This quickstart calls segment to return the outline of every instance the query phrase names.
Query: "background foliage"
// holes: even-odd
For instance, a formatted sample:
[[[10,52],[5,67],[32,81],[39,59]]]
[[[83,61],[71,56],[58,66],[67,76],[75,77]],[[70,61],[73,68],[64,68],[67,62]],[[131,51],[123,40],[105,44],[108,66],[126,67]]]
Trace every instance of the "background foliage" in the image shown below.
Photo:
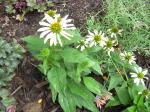
[[[126,50],[127,51],[136,51],[136,50],[148,56],[150,56],[150,31],[150,26],[149,28],[150,23],[149,19],[150,15],[149,16],[150,11],[149,8],[148,4],[149,5],[148,1],[142,0],[106,0],[105,5],[105,13],[106,13],[104,17],[96,17],[98,16],[93,17],[88,21],[89,29],[95,29],[93,28],[103,29],[105,30],[115,26],[120,27],[122,30],[123,28],[123,36],[118,38],[120,44],[120,48],[122,48]],[[98,20],[96,22],[94,19],[94,18]]]
[[[17,44],[16,40],[12,40],[14,41],[10,43],[7,43],[4,39],[3,40],[1,36],[0,39],[0,91],[1,89],[0,94],[1,99],[2,97],[1,103],[5,106],[11,105],[10,104],[10,102],[13,101],[11,98],[8,98],[9,92],[5,89],[4,89],[7,85],[10,80],[11,82],[11,80],[14,75],[14,73],[13,75],[15,69],[19,63],[21,58],[23,58],[22,54],[24,51],[22,47],[18,44]]]

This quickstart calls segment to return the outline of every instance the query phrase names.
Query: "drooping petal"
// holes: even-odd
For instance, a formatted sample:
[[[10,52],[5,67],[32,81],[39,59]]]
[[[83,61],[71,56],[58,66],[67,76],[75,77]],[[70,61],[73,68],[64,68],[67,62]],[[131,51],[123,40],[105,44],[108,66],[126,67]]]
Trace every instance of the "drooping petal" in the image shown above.
[[[138,78],[135,78],[134,80],[134,84],[135,82],[137,86],[139,85],[140,81]]]
[[[57,35],[58,43],[59,41],[60,46],[64,46],[63,45],[62,43],[59,35]]]
[[[143,85],[145,86],[144,80],[143,79],[140,80],[142,84]]]
[[[145,75],[149,72],[148,71],[147,69],[143,71],[144,76]]]
[[[50,24],[46,22],[45,22],[42,21],[38,23],[42,26],[50,26]]]
[[[61,31],[61,35],[65,37],[66,39],[71,40],[68,35],[69,34],[63,31],[62,33]]]
[[[54,43],[54,39],[52,39],[56,37],[52,37],[50,40],[50,45],[51,47]]]
[[[82,51],[86,48],[84,46],[81,46],[81,51]]]
[[[94,34],[88,30],[89,35],[94,36]]]
[[[139,71],[137,67],[134,67],[135,72],[138,73],[139,73]]]
[[[92,42],[89,44],[89,47],[95,46],[93,45],[96,43]]]
[[[78,48],[81,46],[79,45],[77,46],[75,47]]]
[[[42,38],[48,34],[49,32],[50,34],[50,30],[46,30],[48,31],[45,31],[40,34],[40,38]]]
[[[94,30],[95,35],[98,35],[98,31],[96,30]]]
[[[138,68],[139,72],[142,72],[142,68],[140,67]]]
[[[43,27],[39,29],[36,31],[40,32],[44,31],[49,30],[49,27]]]
[[[129,73],[131,74],[131,77],[134,77],[132,78],[137,77],[137,74],[133,73]]]
[[[50,24],[55,21],[54,20],[52,17],[50,17],[46,12],[45,14],[45,18]]]
[[[53,39],[55,47],[57,43],[57,34],[54,34]]]
[[[49,40],[47,39],[51,39],[53,35],[52,34],[51,32],[50,34],[48,34],[44,40],[44,44]]]

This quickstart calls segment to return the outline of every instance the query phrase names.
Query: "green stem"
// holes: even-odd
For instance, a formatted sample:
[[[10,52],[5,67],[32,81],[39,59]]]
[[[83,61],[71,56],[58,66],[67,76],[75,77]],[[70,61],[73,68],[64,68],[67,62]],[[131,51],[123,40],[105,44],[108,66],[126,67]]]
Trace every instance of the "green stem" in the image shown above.
[[[123,65],[123,70],[126,78],[128,81],[128,77],[125,70],[124,66]]]
[[[115,63],[113,61],[111,55],[109,55],[110,58],[114,66],[119,74],[121,75],[120,71],[119,70]]]

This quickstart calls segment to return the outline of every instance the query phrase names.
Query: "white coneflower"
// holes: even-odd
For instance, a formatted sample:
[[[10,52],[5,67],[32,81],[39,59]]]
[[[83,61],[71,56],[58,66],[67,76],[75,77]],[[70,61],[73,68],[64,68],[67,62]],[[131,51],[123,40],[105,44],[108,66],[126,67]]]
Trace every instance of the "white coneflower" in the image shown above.
[[[132,52],[128,52],[124,51],[126,52],[120,54],[122,60],[128,62],[130,64],[137,63],[135,61],[136,59]]]
[[[112,28],[107,30],[108,33],[110,34],[111,38],[115,37],[116,39],[117,35],[121,35],[123,30],[122,29],[118,29],[118,27],[112,27]]]
[[[86,41],[89,42],[89,47],[90,47],[98,45],[102,47],[105,45],[105,40],[104,33],[101,32],[103,31],[98,32],[97,30],[93,30],[95,31],[93,32],[88,31],[89,35],[88,33]]]
[[[112,53],[114,50],[114,46],[118,45],[117,44],[117,41],[115,40],[109,39],[111,38],[106,38],[106,42],[105,40],[106,43],[104,47],[104,49],[108,52],[109,56],[111,51]]]
[[[83,40],[79,41],[78,42],[78,46],[77,44],[76,48],[80,48],[81,52],[82,51],[87,47],[88,47],[88,45],[87,41]]]
[[[143,83],[141,84],[145,85],[144,80],[144,79],[148,79],[149,78],[144,76],[149,72],[146,70],[142,70],[142,68],[140,67],[134,67],[135,73],[130,73],[132,78],[134,78],[134,84],[135,82],[138,87],[139,83]]]
[[[63,45],[61,41],[61,38],[62,36],[67,39],[70,40],[70,36],[71,37],[73,36],[71,35],[70,34],[66,32],[66,30],[75,29],[74,24],[70,24],[70,22],[73,20],[71,19],[67,19],[68,17],[68,15],[63,18],[56,16],[52,17],[47,14],[46,13],[44,18],[46,18],[38,23],[43,27],[37,30],[39,31],[37,32],[41,32],[40,37],[40,38],[44,38],[45,36],[44,43],[46,43],[50,38],[50,46],[55,45],[57,45],[58,41],[61,46]]]
[[[148,97],[150,93],[150,91],[147,89],[143,90],[142,92],[138,92],[139,95],[142,95],[148,99]]]

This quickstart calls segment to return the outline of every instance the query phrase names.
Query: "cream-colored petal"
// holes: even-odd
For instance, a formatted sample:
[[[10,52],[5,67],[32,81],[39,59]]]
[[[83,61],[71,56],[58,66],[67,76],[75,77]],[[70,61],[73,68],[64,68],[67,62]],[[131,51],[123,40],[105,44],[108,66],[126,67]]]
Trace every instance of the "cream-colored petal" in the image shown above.
[[[94,30],[95,35],[98,35],[98,31],[96,30]]]
[[[84,46],[81,46],[81,51],[82,51],[86,48]]]
[[[45,12],[45,18],[50,24],[54,22],[54,19],[47,14]]]
[[[79,45],[77,46],[75,47],[78,48],[81,46]]]
[[[74,36],[64,31],[60,32],[68,37],[71,37]],[[69,39],[70,41],[70,38]]]
[[[39,22],[40,25],[45,26],[50,26],[50,24],[46,22],[40,21],[42,22]]]
[[[137,67],[134,67],[135,72],[138,73],[139,73],[139,71]]]
[[[40,32],[44,31],[49,30],[49,27],[43,27],[39,29],[36,31]]]
[[[140,67],[138,68],[139,72],[142,72],[142,68]]]
[[[91,47],[95,45],[94,41],[93,43],[92,41],[89,45],[89,47]]]
[[[60,45],[62,48],[63,45],[60,38],[60,35],[57,35],[57,38]]]
[[[134,78],[134,82],[135,82],[137,86],[139,85],[140,81],[137,77],[135,80]]]
[[[132,75],[130,76],[134,78],[138,76],[137,75],[136,73],[130,73]]]
[[[94,36],[94,33],[93,33],[88,30],[89,35]]]
[[[51,34],[53,33],[49,33],[44,40],[44,44],[50,39],[51,39],[53,35]]]
[[[72,40],[65,34],[64,33],[64,32],[59,33],[64,37],[69,40]]]
[[[49,32],[50,34],[50,30],[46,30],[48,31],[45,31],[40,34],[40,38],[42,38],[48,34]]]
[[[51,47],[54,43],[54,38],[57,38],[53,36],[50,40],[50,45]]]
[[[144,80],[143,79],[140,80],[142,84],[143,85],[145,86]]]
[[[148,70],[146,68],[144,71],[143,69],[143,73],[145,76],[148,72]]]
[[[57,34],[54,34],[53,40],[54,42],[55,47],[57,44]]]

